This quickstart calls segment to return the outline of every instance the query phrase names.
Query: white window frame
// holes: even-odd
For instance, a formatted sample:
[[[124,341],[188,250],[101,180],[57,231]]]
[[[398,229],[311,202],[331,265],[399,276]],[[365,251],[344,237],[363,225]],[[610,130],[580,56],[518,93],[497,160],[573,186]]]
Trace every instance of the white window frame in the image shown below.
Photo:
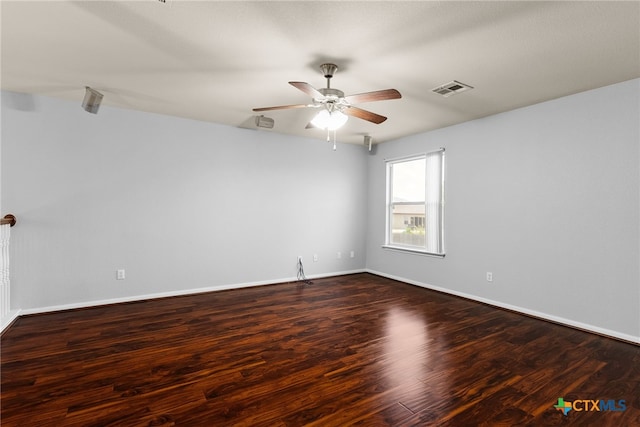
[[[445,180],[445,148],[439,150],[405,157],[386,160],[386,207],[385,230],[385,242],[382,248],[440,257],[445,257],[444,232]],[[425,159],[426,164],[425,171],[425,195],[424,199],[425,209],[425,229],[431,238],[425,238],[424,246],[405,245],[392,242],[392,230],[394,206],[405,204],[415,204],[415,202],[393,202],[393,195],[392,168],[397,164],[414,160]],[[431,215],[427,214],[431,211]]]

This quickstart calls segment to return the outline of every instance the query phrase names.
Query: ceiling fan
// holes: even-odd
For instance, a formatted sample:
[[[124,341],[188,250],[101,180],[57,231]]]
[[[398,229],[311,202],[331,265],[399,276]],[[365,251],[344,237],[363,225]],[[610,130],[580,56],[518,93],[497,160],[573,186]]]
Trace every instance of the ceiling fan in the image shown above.
[[[343,91],[330,87],[330,81],[337,69],[337,65],[327,62],[319,67],[327,81],[327,88],[315,89],[310,83],[293,81],[288,83],[312,97],[311,104],[301,104],[254,108],[255,113],[273,110],[307,108],[317,108],[322,109],[306,127],[317,127],[328,131],[337,129],[345,123],[349,116],[365,120],[377,124],[384,122],[387,117],[354,106],[353,104],[402,98],[401,94],[395,89],[388,89],[345,96]]]

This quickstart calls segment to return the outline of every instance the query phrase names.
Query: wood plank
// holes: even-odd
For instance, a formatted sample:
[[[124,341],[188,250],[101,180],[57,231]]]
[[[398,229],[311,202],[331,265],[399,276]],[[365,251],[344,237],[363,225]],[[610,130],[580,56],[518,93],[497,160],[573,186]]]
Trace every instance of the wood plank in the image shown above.
[[[215,425],[282,426],[563,425],[640,425],[640,347],[369,274],[360,274],[315,280],[312,285],[287,283],[21,317],[1,336],[1,414],[3,426]],[[566,417],[553,407],[559,396],[568,401],[583,399],[625,399],[628,409],[618,412],[570,412]]]

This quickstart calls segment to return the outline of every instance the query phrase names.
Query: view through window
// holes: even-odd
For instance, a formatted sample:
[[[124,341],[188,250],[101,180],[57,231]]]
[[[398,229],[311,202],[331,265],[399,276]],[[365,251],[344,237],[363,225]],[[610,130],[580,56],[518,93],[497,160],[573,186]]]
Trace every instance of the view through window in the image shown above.
[[[393,248],[411,250],[444,256],[443,216],[444,212],[444,149],[422,155],[396,160],[387,161],[387,208],[387,229],[385,246]]]

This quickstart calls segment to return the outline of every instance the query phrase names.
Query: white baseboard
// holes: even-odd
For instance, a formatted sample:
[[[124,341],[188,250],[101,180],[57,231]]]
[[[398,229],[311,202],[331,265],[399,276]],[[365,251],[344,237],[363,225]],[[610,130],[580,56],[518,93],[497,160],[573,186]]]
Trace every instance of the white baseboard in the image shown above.
[[[354,270],[311,275],[306,278],[311,279],[316,279],[328,277],[361,273],[366,272],[405,283],[433,290],[517,312],[556,323],[637,344],[640,344],[640,337],[635,336],[564,318],[472,295],[456,291],[369,269],[359,269]],[[98,300],[68,304],[11,311],[10,316],[3,317],[0,332],[2,332],[20,316],[100,306],[105,305],[122,303],[210,292],[290,282],[295,282],[297,278],[292,277],[288,278],[205,287],[193,289],[149,294],[103,300]]]
[[[11,311],[5,316],[1,319],[0,329],[0,333],[4,332],[6,328],[8,328],[21,314],[21,310],[14,310],[12,311]]]
[[[417,286],[460,297],[516,312],[540,319],[549,321],[582,330],[614,338],[636,344],[640,344],[640,336],[635,336],[568,319],[533,310],[528,309],[485,298],[456,291],[449,289],[431,285],[413,280],[369,269],[366,272],[416,286]]]
[[[51,312],[95,307],[105,305],[133,302],[145,300],[171,297],[197,294],[202,293],[250,287],[276,284],[281,283],[294,282],[298,279],[295,277],[286,278],[261,281],[240,283],[205,287],[185,290],[180,290],[149,294],[132,296],[102,300],[97,300],[60,305],[25,309],[18,312],[21,315],[27,315],[47,313]],[[352,274],[365,272],[364,268],[356,270],[327,273],[307,276],[307,279],[312,279]]]

